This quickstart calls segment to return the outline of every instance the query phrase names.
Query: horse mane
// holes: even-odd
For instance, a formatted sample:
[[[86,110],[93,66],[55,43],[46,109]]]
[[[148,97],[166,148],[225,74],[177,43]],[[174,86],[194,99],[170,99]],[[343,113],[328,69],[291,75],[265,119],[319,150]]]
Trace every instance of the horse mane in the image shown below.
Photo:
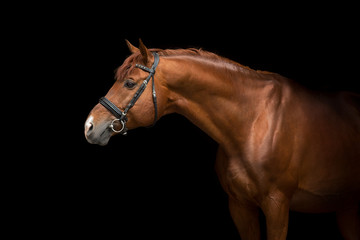
[[[161,56],[167,57],[168,56],[191,56],[209,60],[219,64],[219,66],[227,66],[232,65],[233,69],[237,69],[238,71],[260,75],[264,75],[275,74],[275,73],[264,71],[254,70],[247,66],[245,66],[229,59],[208,51],[206,51],[200,48],[199,49],[195,48],[179,49],[157,49],[149,49],[150,52],[157,52]],[[133,63],[141,61],[141,56],[140,52],[136,52],[138,53],[134,53],[127,58],[122,65],[115,70],[115,79],[123,79],[127,73],[133,69],[135,64]]]
[[[238,63],[234,61],[216,54],[212,52],[206,51],[200,48],[199,49],[195,48],[189,48],[185,49],[164,49],[166,50],[160,49],[151,49],[159,53],[160,56],[193,56],[201,58],[207,59],[220,64],[223,63],[231,64],[241,68],[254,71],[254,70],[248,67]]]

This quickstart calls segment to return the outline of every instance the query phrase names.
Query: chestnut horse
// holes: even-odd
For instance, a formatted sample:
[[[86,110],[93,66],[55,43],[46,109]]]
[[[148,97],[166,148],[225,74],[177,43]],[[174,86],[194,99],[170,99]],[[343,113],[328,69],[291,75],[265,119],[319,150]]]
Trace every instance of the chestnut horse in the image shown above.
[[[175,112],[183,115],[214,139],[219,145],[216,163],[216,170],[221,183],[229,198],[229,207],[233,220],[243,240],[260,239],[259,211],[263,212],[266,220],[267,240],[286,240],[288,225],[289,210],[314,213],[319,212],[336,212],[339,229],[346,240],[360,240],[360,222],[358,213],[360,198],[360,96],[350,92],[327,93],[310,90],[291,80],[274,73],[254,70],[227,59],[206,51],[194,49],[165,50],[159,49],[147,49],[141,41],[138,49],[127,41],[131,54],[117,70],[116,81],[103,100],[92,109],[85,123],[85,135],[88,142],[95,144],[106,145],[112,135],[142,126],[149,126],[160,117]],[[146,88],[145,79],[154,85]],[[127,110],[130,101],[135,104]],[[139,94],[140,84],[142,89]]]

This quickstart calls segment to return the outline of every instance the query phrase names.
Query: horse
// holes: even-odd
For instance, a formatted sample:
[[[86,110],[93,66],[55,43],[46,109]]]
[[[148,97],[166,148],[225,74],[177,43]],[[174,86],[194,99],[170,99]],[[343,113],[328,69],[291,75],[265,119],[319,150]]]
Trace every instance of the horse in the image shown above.
[[[259,240],[261,235],[260,231],[259,214],[261,210],[266,220],[266,235],[269,240],[285,240],[287,235],[289,214],[290,210],[310,213],[335,212],[338,225],[341,233],[346,240],[360,240],[359,204],[360,200],[360,95],[349,92],[328,92],[311,89],[278,74],[265,71],[254,70],[231,60],[201,49],[148,49],[140,39],[138,48],[126,41],[131,54],[115,72],[115,82],[109,91],[91,111],[85,123],[85,136],[88,142],[93,144],[106,145],[111,137],[117,134],[126,134],[128,130],[153,124],[162,116],[173,113],[181,114],[206,133],[218,143],[215,169],[222,187],[228,195],[230,213],[241,238],[245,240]],[[151,82],[152,87],[146,87]]]

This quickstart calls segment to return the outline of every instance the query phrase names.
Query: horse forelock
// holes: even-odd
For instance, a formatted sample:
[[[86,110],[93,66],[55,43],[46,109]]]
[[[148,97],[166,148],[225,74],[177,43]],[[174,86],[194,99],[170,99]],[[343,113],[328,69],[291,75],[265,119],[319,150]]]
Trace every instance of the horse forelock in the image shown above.
[[[129,57],[125,59],[124,63],[116,69],[115,70],[115,80],[123,80],[127,74],[129,72],[135,67],[135,63],[139,57],[140,55],[141,57],[140,53],[135,53],[129,56]]]

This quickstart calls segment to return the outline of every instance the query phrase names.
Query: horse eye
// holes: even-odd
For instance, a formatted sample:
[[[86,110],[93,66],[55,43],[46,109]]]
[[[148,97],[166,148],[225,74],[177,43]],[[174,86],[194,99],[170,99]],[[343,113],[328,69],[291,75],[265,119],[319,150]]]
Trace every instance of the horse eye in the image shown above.
[[[135,87],[136,86],[136,82],[135,82],[132,80],[126,80],[124,84],[124,88],[125,87],[129,89],[131,89]]]

